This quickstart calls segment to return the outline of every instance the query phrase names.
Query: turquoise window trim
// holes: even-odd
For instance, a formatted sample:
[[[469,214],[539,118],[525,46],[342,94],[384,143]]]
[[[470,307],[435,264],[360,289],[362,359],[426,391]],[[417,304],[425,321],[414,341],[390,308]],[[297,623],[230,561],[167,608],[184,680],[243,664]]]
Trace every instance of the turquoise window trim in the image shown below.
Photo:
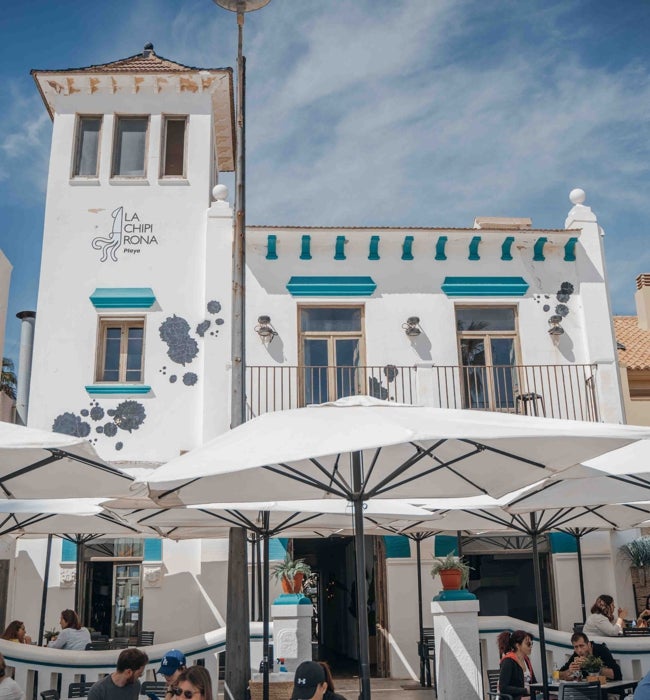
[[[449,297],[520,297],[525,295],[529,287],[528,283],[521,277],[446,277],[441,287],[442,291]]]
[[[447,236],[440,236],[436,243],[436,247],[435,260],[442,261],[446,260],[447,258],[445,251],[445,248],[448,238]]]
[[[449,535],[436,535],[434,538],[434,557],[444,557],[450,554],[457,555],[457,537]]]
[[[504,239],[502,246],[501,261],[510,261],[514,259],[511,253],[511,247],[514,240],[514,236],[509,236]]]
[[[77,555],[77,544],[66,539],[62,539],[61,562],[66,563],[76,563]]]
[[[266,260],[274,260],[278,259],[277,250],[277,236],[274,234],[269,234],[267,237],[267,249]]]
[[[480,260],[479,247],[481,240],[481,236],[474,236],[471,240],[469,246],[469,253],[468,260],[472,261],[476,261]]]
[[[143,384],[132,385],[128,384],[117,384],[104,384],[86,385],[85,388],[88,394],[93,395],[123,395],[128,394],[143,395],[151,392],[151,386]]]
[[[386,557],[387,559],[402,558],[410,558],[411,554],[410,547],[410,542],[409,538],[403,535],[383,535]]]
[[[345,236],[337,236],[336,239],[334,260],[346,260],[345,250],[345,246],[346,242]]]
[[[402,247],[402,253],[401,260],[412,261],[414,258],[412,251],[412,249],[414,238],[413,236],[405,236]]]
[[[311,260],[312,258],[310,250],[311,235],[303,235],[301,239],[301,249],[300,260]]]
[[[269,561],[274,560],[284,560],[287,553],[287,547],[289,540],[288,538],[271,538],[269,541]]]
[[[577,545],[576,538],[572,535],[565,533],[558,532],[556,533],[551,533],[548,535],[550,547],[552,553],[577,553]]]
[[[162,561],[162,540],[159,538],[145,538],[144,543],[144,547],[143,560],[146,562],[155,561],[157,562]]]
[[[156,298],[151,288],[96,288],[89,298],[94,307],[98,309],[144,309],[151,308],[156,301]]]
[[[350,277],[346,276],[316,277],[301,277],[293,276],[285,286],[292,296],[309,297],[348,297],[371,296],[374,292],[377,285],[371,277]]]
[[[544,247],[548,240],[546,237],[541,237],[537,239],[534,245],[534,252],[533,261],[545,261]]]
[[[564,247],[564,261],[571,262],[576,261],[575,247],[578,240],[578,237],[571,237],[566,243]]]
[[[369,247],[369,251],[368,260],[380,260],[379,252],[379,248],[380,236],[376,235],[371,237]]]

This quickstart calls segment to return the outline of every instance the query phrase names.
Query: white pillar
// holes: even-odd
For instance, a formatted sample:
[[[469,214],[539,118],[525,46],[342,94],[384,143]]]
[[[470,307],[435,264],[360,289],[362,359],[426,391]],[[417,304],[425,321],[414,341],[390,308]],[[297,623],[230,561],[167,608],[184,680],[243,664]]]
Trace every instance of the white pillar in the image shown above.
[[[312,619],[313,609],[311,600],[300,594],[282,594],[272,603],[271,610],[273,625],[274,661],[279,658],[284,658],[284,665],[289,672],[294,672],[300,663],[312,659]],[[279,671],[277,663],[275,667]]]
[[[21,320],[21,328],[19,358],[18,371],[16,405],[16,423],[27,426],[28,418],[29,396],[31,381],[32,358],[34,338],[35,312],[31,311],[22,311],[15,315]]]
[[[435,639],[435,657],[438,700],[482,700],[483,694],[480,658],[478,619],[479,602],[468,590],[460,591],[444,591],[433,599],[431,606]]]

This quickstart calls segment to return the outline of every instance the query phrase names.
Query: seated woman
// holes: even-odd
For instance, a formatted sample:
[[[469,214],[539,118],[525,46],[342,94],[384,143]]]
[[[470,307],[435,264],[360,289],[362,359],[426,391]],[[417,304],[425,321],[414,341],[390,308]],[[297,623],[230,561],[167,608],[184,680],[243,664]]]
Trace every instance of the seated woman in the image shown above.
[[[644,609],[640,614],[637,620],[637,627],[648,627],[650,620],[650,595],[646,597]]]
[[[31,637],[26,634],[25,626],[23,622],[18,620],[14,620],[9,624],[0,638],[10,641],[25,644],[31,644]]]
[[[69,609],[62,611],[60,619],[61,633],[54,639],[49,642],[48,646],[54,648],[70,650],[85,650],[87,644],[91,642],[90,632],[86,628],[81,626],[77,613],[72,610]]]
[[[532,648],[532,638],[529,633],[522,630],[517,630],[513,632],[505,631],[496,638],[501,657],[499,683],[498,687],[500,692],[508,694],[517,699],[530,697],[529,685],[536,682],[530,659]]]
[[[0,700],[25,700],[25,694],[18,684],[7,673],[6,663],[4,657],[0,653]]]
[[[590,636],[620,636],[625,625],[624,619],[628,612],[624,609],[618,607],[617,617],[615,617],[616,608],[612,597],[604,594],[598,597],[591,609],[591,613],[587,618],[584,624],[582,632]]]

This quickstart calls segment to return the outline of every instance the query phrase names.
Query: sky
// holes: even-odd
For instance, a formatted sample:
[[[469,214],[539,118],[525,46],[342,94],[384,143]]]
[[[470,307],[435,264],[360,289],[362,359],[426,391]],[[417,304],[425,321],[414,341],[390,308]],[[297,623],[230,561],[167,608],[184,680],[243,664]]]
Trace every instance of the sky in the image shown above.
[[[247,58],[247,220],[248,224],[356,226],[471,226],[475,216],[531,216],[534,228],[562,228],[570,206],[568,191],[581,186],[606,233],[605,246],[614,314],[634,314],[635,276],[650,271],[650,246],[646,244],[650,219],[650,66],[647,39],[650,28],[650,1],[640,0],[271,0],[270,5],[246,16],[245,51]],[[0,247],[13,265],[4,355],[18,360],[20,326],[16,312],[36,308],[51,124],[29,69],[62,69],[112,61],[139,53],[147,41],[153,42],[157,55],[200,68],[236,66],[236,17],[209,0],[112,0],[105,2],[22,0],[4,4],[0,19],[1,130],[0,137]]]

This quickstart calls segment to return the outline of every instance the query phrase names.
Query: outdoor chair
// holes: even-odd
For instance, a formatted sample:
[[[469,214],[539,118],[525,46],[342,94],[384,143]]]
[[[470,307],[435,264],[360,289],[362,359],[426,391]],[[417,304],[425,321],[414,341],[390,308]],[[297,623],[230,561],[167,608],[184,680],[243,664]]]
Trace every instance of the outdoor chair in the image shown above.
[[[95,641],[92,641],[86,645],[85,650],[107,650],[111,649],[110,641],[106,640],[99,640]]]
[[[488,691],[487,696],[489,700],[514,700],[512,696],[508,694],[498,692]]]
[[[423,632],[422,641],[418,641],[418,654],[420,658],[420,682],[422,686],[431,687],[436,687],[435,672],[435,640],[433,628],[423,628]],[[432,675],[431,666],[433,663],[433,685],[432,682]]]
[[[584,625],[584,623],[582,622],[578,622],[573,624],[573,632],[576,633],[582,633]]]
[[[116,637],[111,640],[110,645],[110,649],[124,649],[128,648],[129,644],[129,637]]]
[[[623,637],[641,637],[650,636],[650,628],[636,627],[627,627],[623,629]]]
[[[500,673],[500,669],[487,669],[486,674],[487,672],[488,685],[489,691],[493,693],[497,692]]]
[[[149,646],[153,645],[155,632],[153,631],[141,631],[138,635],[137,642],[136,646],[140,647],[141,646]]]
[[[92,682],[85,682],[71,683],[68,687],[68,698],[80,698],[87,697],[90,689],[94,685],[94,681]]]
[[[40,692],[42,700],[60,700],[60,696],[58,690],[54,689],[49,689]]]
[[[583,683],[571,683],[561,682],[559,685],[558,696],[558,700],[600,700],[601,696],[601,687],[598,681]]]
[[[159,696],[162,700],[165,696],[167,687],[167,683],[164,681],[146,681],[141,684],[140,695],[146,695],[149,693],[153,693]]]

